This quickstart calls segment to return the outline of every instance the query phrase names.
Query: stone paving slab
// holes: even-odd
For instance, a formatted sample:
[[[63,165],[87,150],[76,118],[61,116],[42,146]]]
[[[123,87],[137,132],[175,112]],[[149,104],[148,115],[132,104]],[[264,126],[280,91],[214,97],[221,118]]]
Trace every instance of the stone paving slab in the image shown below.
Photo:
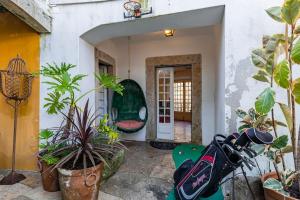
[[[22,195],[23,195],[29,192],[29,191],[33,189],[29,187],[20,183],[16,183],[18,184],[10,185],[1,185],[0,188],[0,200],[10,200]]]
[[[12,199],[13,200],[33,200],[31,198],[21,195],[17,197]]]

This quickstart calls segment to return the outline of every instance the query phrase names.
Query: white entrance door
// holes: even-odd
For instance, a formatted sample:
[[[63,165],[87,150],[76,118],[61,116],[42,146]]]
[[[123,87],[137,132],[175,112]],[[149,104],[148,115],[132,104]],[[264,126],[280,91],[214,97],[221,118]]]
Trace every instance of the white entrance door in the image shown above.
[[[99,104],[98,109],[99,117],[100,119],[103,118],[104,115],[108,113],[108,90],[103,88],[102,87],[99,91],[98,106]],[[107,70],[107,66],[103,65],[100,65],[99,68],[99,72],[100,74],[105,73],[107,73],[108,69]]]
[[[160,139],[173,140],[174,138],[174,120],[173,99],[173,87],[174,77],[173,68],[158,68],[157,71],[157,138]]]

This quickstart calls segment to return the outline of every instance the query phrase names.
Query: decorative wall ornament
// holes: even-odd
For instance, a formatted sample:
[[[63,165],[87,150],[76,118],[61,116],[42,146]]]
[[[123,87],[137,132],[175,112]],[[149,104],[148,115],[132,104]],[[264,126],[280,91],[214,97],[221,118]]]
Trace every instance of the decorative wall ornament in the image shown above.
[[[11,185],[15,183],[20,182],[26,178],[23,174],[18,174],[15,170],[16,143],[17,121],[17,115],[18,107],[22,101],[27,100],[31,93],[32,85],[33,75],[29,73],[26,69],[26,64],[24,60],[18,56],[9,62],[7,70],[0,70],[0,91],[4,96],[8,104],[14,108],[14,122],[13,139],[12,162],[12,167],[11,172],[0,181],[0,185]]]

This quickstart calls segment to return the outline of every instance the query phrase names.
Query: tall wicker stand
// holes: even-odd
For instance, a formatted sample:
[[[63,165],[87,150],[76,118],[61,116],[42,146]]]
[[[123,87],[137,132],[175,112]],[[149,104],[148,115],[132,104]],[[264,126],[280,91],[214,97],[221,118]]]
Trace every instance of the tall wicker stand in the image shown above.
[[[30,96],[31,92],[32,85],[33,75],[27,72],[25,65],[25,61],[18,56],[9,62],[7,70],[0,70],[0,91],[5,97],[8,104],[13,107],[14,111],[14,123],[13,138],[12,161],[12,167],[11,172],[0,181],[0,185],[11,185],[18,182],[23,181],[26,177],[22,174],[16,173],[16,147],[17,129],[18,107],[21,103],[21,102],[25,100]]]

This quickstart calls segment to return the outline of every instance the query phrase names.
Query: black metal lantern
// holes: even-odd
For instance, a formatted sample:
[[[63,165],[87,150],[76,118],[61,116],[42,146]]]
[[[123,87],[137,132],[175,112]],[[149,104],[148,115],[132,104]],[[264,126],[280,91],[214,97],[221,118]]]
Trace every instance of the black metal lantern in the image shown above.
[[[26,62],[18,56],[9,62],[7,70],[0,70],[0,91],[5,97],[8,104],[14,108],[14,122],[13,139],[12,162],[12,167],[11,172],[0,181],[0,185],[10,185],[16,183],[25,179],[26,178],[24,175],[16,173],[15,169],[16,143],[17,119],[17,113],[18,107],[22,101],[26,100],[30,96],[31,92],[32,85],[33,75],[26,71]]]

